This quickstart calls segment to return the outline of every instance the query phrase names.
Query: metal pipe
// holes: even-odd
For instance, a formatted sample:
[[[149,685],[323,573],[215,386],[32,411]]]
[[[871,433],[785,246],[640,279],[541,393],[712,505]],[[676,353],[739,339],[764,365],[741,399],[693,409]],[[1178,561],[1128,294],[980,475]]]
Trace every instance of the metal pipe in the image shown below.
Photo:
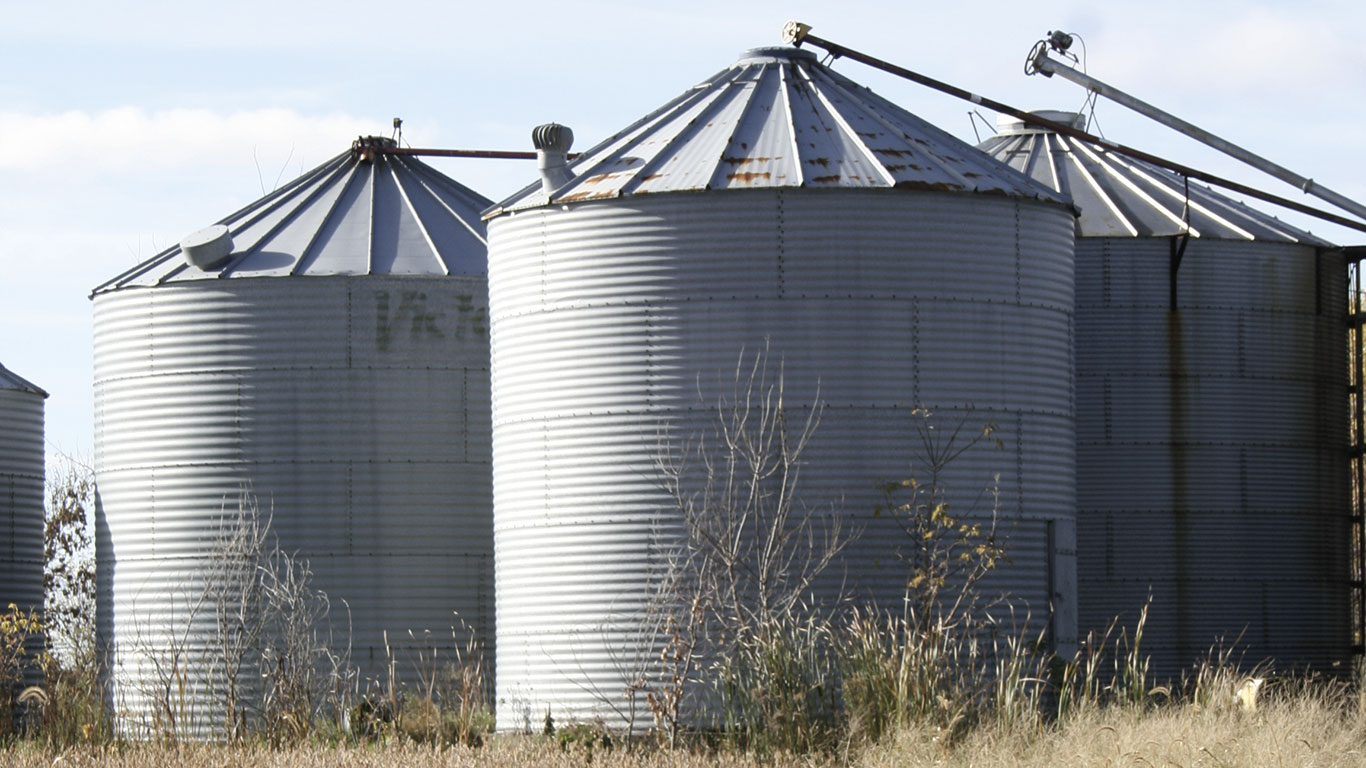
[[[1366,223],[1321,210],[1293,201],[1130,147],[1095,136],[1062,123],[1055,122],[859,52],[809,34],[809,26],[790,21],[784,29],[785,41],[798,46],[807,43],[822,48],[836,58],[846,57],[867,65],[999,112],[1016,117],[1027,123],[1044,127],[1061,134],[1076,138],[1125,156],[1141,160],[1202,181],[1351,229],[1366,232]]]
[[[1298,187],[1304,192],[1320,198],[1361,218],[1366,219],[1366,206],[1356,202],[1286,168],[1242,148],[1188,122],[1049,57],[1047,45],[1038,45],[1031,62],[1034,71],[1049,76],[1057,74],[1084,87],[1235,158],[1280,180]]]
[[[520,151],[475,150],[398,147],[391,147],[378,150],[380,154],[476,158],[501,159],[519,159],[532,160],[536,159],[536,152]]]
[[[376,149],[377,154],[428,156],[468,158],[534,160],[539,156],[535,151],[471,150],[461,149],[414,148],[409,147],[389,147]],[[570,153],[565,156],[571,160],[578,158],[578,153]]]

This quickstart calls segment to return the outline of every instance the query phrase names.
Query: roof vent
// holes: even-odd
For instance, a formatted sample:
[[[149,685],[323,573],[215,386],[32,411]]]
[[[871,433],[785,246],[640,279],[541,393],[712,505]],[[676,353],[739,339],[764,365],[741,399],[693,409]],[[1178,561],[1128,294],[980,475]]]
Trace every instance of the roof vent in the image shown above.
[[[1021,135],[1051,133],[1053,129],[1030,123],[1012,115],[1000,114],[997,118],[997,135]],[[1035,116],[1068,126],[1078,130],[1085,131],[1087,127],[1086,115],[1079,113],[1055,110],[1037,110],[1028,113]]]
[[[538,169],[541,175],[543,190],[548,194],[572,180],[574,175],[567,169],[567,154],[573,142],[573,131],[566,126],[554,122],[535,127],[532,132],[532,142],[538,153]]]
[[[198,231],[182,239],[180,246],[186,261],[191,265],[203,271],[211,271],[226,262],[233,249],[233,241],[227,226],[216,224]]]

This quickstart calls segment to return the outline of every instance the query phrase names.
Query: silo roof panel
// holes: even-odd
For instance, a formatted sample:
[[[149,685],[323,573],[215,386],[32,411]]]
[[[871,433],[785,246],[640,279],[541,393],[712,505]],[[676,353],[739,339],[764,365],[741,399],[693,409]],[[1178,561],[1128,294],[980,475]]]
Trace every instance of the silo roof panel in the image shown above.
[[[1177,235],[1187,232],[1193,237],[1233,240],[1259,240],[1329,246],[1328,242],[1204,186],[1166,169],[1109,151],[1105,148],[1016,121],[1004,124],[1002,132],[979,145],[980,150],[1072,200],[1079,211],[1078,235],[1088,237],[1156,237]],[[1047,113],[1056,120],[1061,113]]]
[[[120,288],[196,280],[280,276],[388,275],[482,275],[487,271],[487,249],[484,225],[478,214],[491,202],[412,157],[376,152],[367,156],[354,149],[337,156],[259,200],[220,220],[232,237],[232,252],[223,263],[206,270],[188,264],[178,244],[94,289],[93,295]]]
[[[574,177],[548,195],[539,184],[529,186],[486,213],[486,217],[510,210],[637,194],[753,188],[896,188],[980,193],[1065,202],[1055,191],[974,151],[972,147],[819,63],[814,54],[794,48],[769,48],[750,51],[731,67],[711,77],[579,156],[569,167]]]
[[[15,391],[31,393],[45,397],[49,396],[46,392],[34,384],[12,372],[0,364],[0,391]]]
[[[371,262],[371,225],[375,217],[373,206],[374,167],[372,163],[364,165],[348,178],[342,194],[316,234],[316,238],[292,269],[294,274],[364,275],[368,273]]]

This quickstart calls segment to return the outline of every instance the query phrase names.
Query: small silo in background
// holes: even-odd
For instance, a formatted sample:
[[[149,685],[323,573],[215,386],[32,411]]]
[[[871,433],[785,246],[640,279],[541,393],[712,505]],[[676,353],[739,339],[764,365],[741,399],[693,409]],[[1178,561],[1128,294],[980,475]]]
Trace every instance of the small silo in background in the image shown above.
[[[979,523],[991,515],[993,477],[998,477],[1000,529],[1008,556],[986,588],[1011,594],[1018,614],[1064,649],[1075,641],[1073,605],[1072,212],[1059,196],[823,66],[809,52],[777,47],[755,51],[564,166],[562,136],[539,128],[544,180],[505,201],[489,213],[493,360],[499,728],[537,729],[549,712],[558,721],[602,717],[613,727],[627,724],[631,673],[671,534],[683,525],[655,466],[660,434],[693,439],[716,428],[716,399],[733,388],[738,359],[768,349],[772,378],[781,365],[790,420],[822,402],[825,414],[801,468],[802,499],[816,510],[834,510],[861,535],[819,588],[827,598],[845,587],[861,601],[901,611],[911,542],[896,524],[876,514],[879,481],[904,479],[913,471],[918,407],[929,409],[944,430],[995,423],[1005,448],[983,444],[953,462],[941,478],[963,503],[956,510]]]
[[[48,395],[43,390],[0,365],[0,524],[4,533],[0,540],[0,613],[13,603],[22,612],[42,611],[44,602],[44,481],[45,473],[44,402]],[[27,650],[31,654],[41,650],[43,643],[41,636],[30,639]],[[30,670],[29,680],[36,682],[36,670]]]
[[[392,649],[397,675],[412,682],[418,649],[451,661],[465,636],[453,637],[452,626],[467,621],[491,655],[493,635],[486,245],[479,213],[489,201],[412,158],[383,153],[387,139],[362,139],[351,150],[94,290],[94,326],[99,632],[112,657],[112,701],[127,731],[158,717],[156,695],[165,675],[154,668],[177,657],[193,685],[179,701],[182,734],[206,734],[223,728],[221,665],[213,665],[216,626],[212,607],[198,604],[221,519],[235,512],[244,493],[254,496],[283,550],[310,564],[313,585],[330,599],[332,643],[368,678],[387,679],[387,651]]]
[[[1327,671],[1351,655],[1348,609],[1348,518],[1346,274],[1343,254],[1315,237],[1163,169],[1003,116],[999,132],[980,149],[1072,198],[1079,211],[1076,247],[1077,520],[1079,631],[1102,632],[1117,615],[1131,631],[1145,602],[1152,595],[1143,644],[1155,674],[1168,678],[1202,659],[1220,642],[1246,665],[1273,658],[1281,671],[1304,667]],[[1041,116],[1083,128],[1081,115],[1048,111]]]

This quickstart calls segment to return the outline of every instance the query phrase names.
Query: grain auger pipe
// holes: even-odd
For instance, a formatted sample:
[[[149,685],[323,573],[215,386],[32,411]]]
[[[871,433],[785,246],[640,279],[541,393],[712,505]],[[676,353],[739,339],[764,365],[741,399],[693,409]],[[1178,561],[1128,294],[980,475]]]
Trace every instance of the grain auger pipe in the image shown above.
[[[1058,75],[1096,93],[1239,160],[1282,181],[1300,188],[1303,192],[1320,198],[1362,219],[1366,219],[1366,207],[1305,177],[1230,142],[1182,119],[1056,60],[1049,56],[1050,49],[1065,55],[1073,41],[1072,35],[1059,31],[1050,31],[1047,38],[1037,42],[1026,60],[1025,70],[1027,75],[1042,74],[1047,77]]]
[[[1358,231],[1366,232],[1366,223],[1309,206],[1130,147],[1110,141],[1062,123],[1052,121],[876,58],[810,34],[810,26],[790,20],[783,29],[783,41],[797,46],[810,45],[823,49],[836,58],[847,58],[987,108],[1089,143],[1115,153],[1147,162],[1195,179]]]

